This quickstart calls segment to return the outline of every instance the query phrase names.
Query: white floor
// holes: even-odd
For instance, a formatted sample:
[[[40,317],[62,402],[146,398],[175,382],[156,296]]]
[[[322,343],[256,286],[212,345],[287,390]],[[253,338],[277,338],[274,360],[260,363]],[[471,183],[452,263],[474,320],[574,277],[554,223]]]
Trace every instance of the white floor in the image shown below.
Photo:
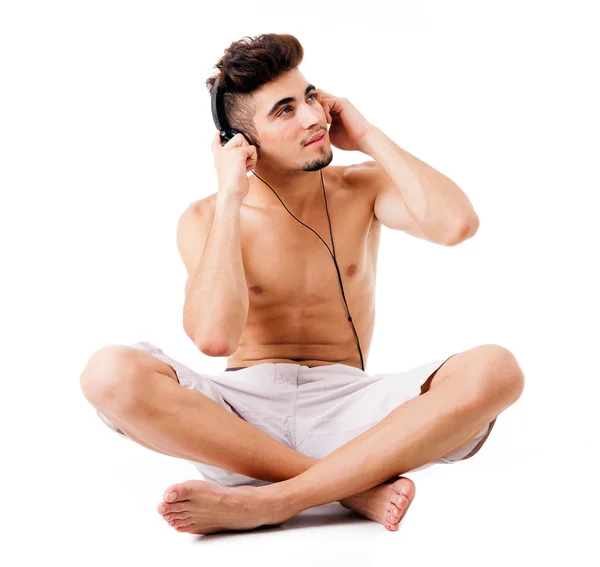
[[[487,443],[473,459],[453,465],[439,465],[408,475],[416,482],[416,498],[397,532],[388,532],[383,526],[355,515],[335,502],[305,511],[277,528],[199,536],[181,533],[168,526],[155,510],[164,490],[172,483],[200,477],[189,463],[153,452],[115,434],[101,423],[83,397],[82,403],[64,404],[73,410],[70,417],[58,416],[44,430],[45,441],[35,455],[15,446],[15,455],[36,466],[24,467],[15,458],[12,481],[4,484],[4,533],[10,533],[3,547],[14,546],[16,560],[6,565],[63,564],[94,566],[171,565],[351,566],[456,564],[464,566],[529,565],[534,561],[572,562],[579,567],[599,565],[596,545],[598,492],[589,446],[574,439],[569,446],[559,439],[560,460],[547,448],[528,449],[526,445],[535,425],[519,441],[513,434],[527,413],[514,405],[501,415]]]

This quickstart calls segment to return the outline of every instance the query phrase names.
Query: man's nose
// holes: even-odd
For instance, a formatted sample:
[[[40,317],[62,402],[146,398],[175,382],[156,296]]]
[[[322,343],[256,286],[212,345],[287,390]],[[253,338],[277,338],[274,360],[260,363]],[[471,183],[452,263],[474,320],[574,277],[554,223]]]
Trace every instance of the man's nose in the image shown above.
[[[301,107],[303,126],[306,129],[310,129],[310,127],[315,125],[321,123],[324,113],[319,112],[315,107],[308,104],[306,104]]]

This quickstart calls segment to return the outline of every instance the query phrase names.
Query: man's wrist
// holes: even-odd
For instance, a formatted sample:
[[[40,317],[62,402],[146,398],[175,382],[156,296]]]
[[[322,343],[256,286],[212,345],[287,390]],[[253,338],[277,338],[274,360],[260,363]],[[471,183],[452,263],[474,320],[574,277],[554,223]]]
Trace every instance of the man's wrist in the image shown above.
[[[368,128],[364,135],[360,139],[358,145],[358,150],[367,155],[371,155],[370,152],[372,151],[371,146],[374,138],[381,134],[381,130],[375,125],[371,124]]]
[[[219,191],[217,195],[216,202],[216,207],[223,208],[240,208],[242,204],[244,198],[239,196],[229,194],[223,191]]]

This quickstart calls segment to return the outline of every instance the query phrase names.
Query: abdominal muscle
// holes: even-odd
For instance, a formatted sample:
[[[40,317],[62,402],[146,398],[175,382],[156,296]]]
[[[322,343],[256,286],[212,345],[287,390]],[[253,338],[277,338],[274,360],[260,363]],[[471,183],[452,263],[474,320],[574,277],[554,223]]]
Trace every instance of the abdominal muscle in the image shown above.
[[[348,298],[348,283],[344,286],[353,321],[349,322],[347,312],[341,294],[339,282],[336,276],[337,288],[333,284],[330,305],[316,305],[306,307],[279,305],[262,311],[257,310],[248,316],[248,321],[237,350],[227,360],[227,367],[246,367],[263,363],[292,363],[313,367],[339,363],[362,368],[356,336],[352,327],[353,322],[359,338],[363,359],[366,364],[370,343],[374,318],[369,312]]]
[[[291,363],[313,367],[340,363],[362,369],[356,333],[359,341],[365,369],[375,321],[375,289],[377,254],[381,224],[373,216],[372,196],[367,188],[353,188],[341,182],[341,171],[345,166],[329,167],[323,170],[329,215],[335,248],[335,256],[343,285],[344,297],[332,254],[333,250],[324,199],[313,211],[300,215],[286,204],[294,215],[318,234],[323,240],[292,217],[281,204],[267,210],[242,204],[240,216],[240,238],[249,299],[248,318],[236,351],[227,358],[227,368],[246,367],[266,363]],[[279,195],[285,204],[285,196],[282,191]],[[348,319],[348,309],[353,322]]]

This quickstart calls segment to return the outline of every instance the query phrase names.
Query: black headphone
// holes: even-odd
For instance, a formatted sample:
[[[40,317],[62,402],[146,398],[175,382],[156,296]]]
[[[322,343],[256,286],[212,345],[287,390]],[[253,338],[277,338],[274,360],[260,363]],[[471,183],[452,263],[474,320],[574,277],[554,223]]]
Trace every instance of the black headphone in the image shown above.
[[[219,84],[218,77],[211,91],[211,106],[213,119],[216,127],[220,132],[221,138],[221,145],[224,145],[238,133],[242,133],[250,145],[253,145],[246,135],[236,129],[230,127],[226,117],[224,102],[224,89]]]
[[[216,127],[220,133],[222,147],[237,134],[241,133],[251,145],[256,145],[251,142],[248,135],[236,129],[230,127],[226,117],[224,102],[224,88],[219,85],[219,78],[217,78],[211,90],[211,106],[213,119]],[[303,223],[290,212],[274,190],[252,170],[252,173],[267,185],[275,194],[289,213],[299,222],[312,231],[321,239],[332,256],[335,264],[342,292],[342,296],[348,312],[348,319],[352,325],[358,346],[361,362],[362,370],[365,371],[363,358],[359,340],[346,302],[342,281],[335,255],[335,250],[327,206],[327,202],[323,180],[322,172],[320,169],[321,178],[330,230],[333,249],[333,254],[325,242],[314,230]]]

